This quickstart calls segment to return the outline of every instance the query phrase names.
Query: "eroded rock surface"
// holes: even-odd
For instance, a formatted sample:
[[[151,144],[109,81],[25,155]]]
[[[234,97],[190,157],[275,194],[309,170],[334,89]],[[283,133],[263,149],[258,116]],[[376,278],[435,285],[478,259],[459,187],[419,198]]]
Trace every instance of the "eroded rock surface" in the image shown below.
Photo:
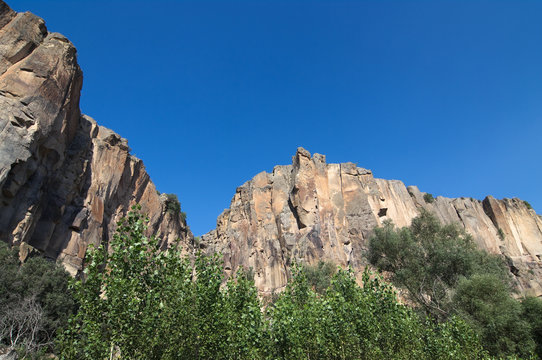
[[[83,77],[76,58],[76,49],[63,35],[48,32],[43,20],[30,13],[16,13],[0,0],[0,240],[21,246],[21,257],[32,249],[36,249],[55,259],[60,259],[72,275],[80,271],[87,246],[109,240],[117,222],[134,204],[139,203],[150,218],[149,231],[168,241],[179,239],[186,242],[192,235],[179,215],[166,212],[166,197],[158,194],[141,161],[130,154],[127,141],[112,131],[96,124],[94,120],[80,113],[79,100]]]
[[[272,173],[263,172],[238,188],[229,207],[217,218],[217,228],[202,237],[201,246],[210,253],[219,252],[224,254],[226,273],[232,273],[241,265],[254,271],[256,284],[263,294],[280,291],[286,284],[290,275],[288,269],[293,260],[311,264],[321,260],[331,261],[342,266],[352,266],[359,274],[366,264],[364,253],[373,229],[389,218],[399,227],[408,226],[422,208],[433,212],[443,223],[458,223],[468,231],[480,247],[492,253],[504,255],[517,280],[517,286],[522,293],[538,296],[542,295],[542,219],[520,199],[497,200],[490,196],[482,201],[469,198],[454,199],[438,197],[429,203],[424,200],[424,194],[413,186],[407,188],[401,181],[375,179],[371,171],[357,167],[354,163],[327,164],[323,155],[310,153],[299,147],[291,165],[275,167]]]

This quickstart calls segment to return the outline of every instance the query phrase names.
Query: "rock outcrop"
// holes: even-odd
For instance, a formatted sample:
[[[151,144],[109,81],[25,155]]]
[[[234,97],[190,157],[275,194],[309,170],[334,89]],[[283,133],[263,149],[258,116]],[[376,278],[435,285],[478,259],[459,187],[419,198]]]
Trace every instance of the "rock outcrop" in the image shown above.
[[[30,13],[16,13],[0,0],[0,240],[21,246],[22,258],[31,250],[37,249],[49,257],[61,260],[71,274],[80,271],[88,245],[108,241],[114,231],[117,220],[125,214],[133,204],[140,203],[144,212],[150,216],[149,231],[168,241],[189,239],[192,235],[178,214],[170,214],[166,209],[166,196],[158,194],[141,161],[130,154],[127,141],[112,131],[96,124],[94,120],[80,113],[79,100],[83,77],[76,58],[76,50],[69,40],[57,33],[48,32],[43,20]]]
[[[441,197],[426,202],[423,193],[413,186],[407,187],[400,181],[376,179],[370,170],[359,168],[354,163],[327,164],[323,155],[310,153],[299,147],[291,165],[275,167],[272,173],[262,172],[238,188],[229,208],[218,217],[216,229],[203,236],[200,244],[207,252],[223,252],[226,273],[233,273],[240,265],[253,269],[256,285],[264,294],[282,290],[289,278],[289,266],[293,260],[311,264],[323,259],[344,266],[351,266],[359,273],[366,264],[364,253],[373,229],[389,219],[399,227],[408,226],[423,208],[431,211],[444,223],[458,223],[468,231],[480,247],[492,253],[504,255],[517,280],[520,292],[538,296],[542,295],[542,219],[520,199],[497,200],[490,196],[482,201],[469,198],[452,199]]]

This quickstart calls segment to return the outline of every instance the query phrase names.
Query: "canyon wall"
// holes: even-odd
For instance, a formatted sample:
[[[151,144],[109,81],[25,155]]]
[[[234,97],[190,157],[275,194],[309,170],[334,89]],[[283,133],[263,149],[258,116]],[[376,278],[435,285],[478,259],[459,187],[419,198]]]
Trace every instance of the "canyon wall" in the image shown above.
[[[57,33],[48,32],[43,20],[30,13],[16,13],[0,0],[0,240],[20,246],[22,259],[31,251],[39,251],[51,258],[61,260],[71,275],[80,271],[88,245],[108,241],[114,231],[117,222],[134,204],[139,203],[145,213],[149,214],[149,233],[156,234],[167,242],[179,239],[188,242],[192,235],[180,215],[166,211],[167,196],[158,194],[141,161],[130,154],[127,141],[112,131],[99,125],[91,118],[80,113],[79,100],[83,77],[76,58],[76,50],[69,40]]]
[[[107,243],[115,230],[116,222],[137,202],[149,216],[149,234],[155,234],[166,243],[179,239],[190,249],[193,237],[179,213],[168,211],[167,196],[158,194],[141,161],[131,155],[126,140],[79,111],[79,100],[83,77],[78,65],[74,46],[63,35],[48,32],[43,20],[29,13],[16,13],[0,0],[0,240],[19,246],[22,259],[35,250],[62,262],[71,274],[76,275],[82,269],[85,252],[90,244]],[[263,172],[237,189],[229,208],[218,217],[216,229],[201,237],[198,246],[208,253],[221,252],[224,256],[226,274],[231,274],[241,265],[253,269],[257,286],[263,294],[282,290],[289,278],[289,267],[293,260],[309,263],[327,260],[342,266],[351,266],[359,273],[366,265],[364,254],[373,229],[390,219],[398,226],[408,226],[421,209],[431,210],[443,223],[457,223],[468,231],[483,250],[504,255],[521,293],[542,296],[542,219],[521,200],[487,198],[482,201],[469,198],[452,199],[440,197],[428,202],[416,187],[406,187],[401,181],[376,179],[370,171],[351,163],[327,164],[324,155],[312,155],[300,147],[294,157],[292,165],[276,166],[271,173]]]
[[[516,279],[516,285],[521,293],[542,296],[542,219],[520,199],[497,200],[489,196],[482,201],[469,198],[452,199],[441,197],[426,201],[423,193],[413,186],[407,187],[400,181],[376,179],[370,170],[359,168],[354,163],[327,164],[324,156],[299,148],[293,159],[293,165],[276,166],[271,173],[262,172],[238,188],[231,202],[231,206],[217,218],[217,228],[201,238],[200,245],[207,253],[220,252],[224,255],[226,273],[231,274],[241,265],[253,269],[256,285],[264,295],[281,290],[286,284],[290,275],[288,266],[294,261],[311,264],[324,260],[343,266],[351,266],[359,274],[367,263],[364,254],[373,229],[388,219],[401,228],[410,224],[423,208],[433,213],[444,223],[457,223],[470,233],[477,245],[491,253],[503,255]]]

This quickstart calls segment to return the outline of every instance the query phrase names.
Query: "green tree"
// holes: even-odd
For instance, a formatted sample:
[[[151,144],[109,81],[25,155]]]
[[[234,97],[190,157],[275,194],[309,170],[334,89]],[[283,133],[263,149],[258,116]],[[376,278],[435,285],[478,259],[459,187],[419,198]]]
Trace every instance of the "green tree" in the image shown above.
[[[268,317],[270,321],[269,331],[272,343],[270,358],[293,359],[474,359],[484,358],[485,354],[472,330],[463,322],[455,319],[443,324],[436,324],[422,320],[407,307],[399,304],[393,289],[378,276],[365,272],[363,276],[363,287],[358,286],[351,271],[340,270],[334,275],[329,288],[320,297],[310,286],[303,268],[297,267],[293,269],[293,278],[279,298],[268,310]]]
[[[417,218],[413,219],[411,226],[407,228],[396,229],[391,222],[386,222],[383,227],[375,229],[375,235],[370,239],[368,255],[370,263],[376,266],[379,270],[391,272],[393,281],[396,285],[407,289],[410,299],[422,307],[428,314],[441,318],[446,318],[453,313],[453,305],[451,301],[451,295],[460,278],[470,276],[476,273],[494,274],[508,284],[510,276],[502,260],[477,248],[473,242],[471,236],[454,224],[448,225],[441,225],[439,220],[425,210]]]
[[[375,229],[375,235],[370,239],[368,255],[369,261],[379,269],[390,272],[392,280],[396,286],[407,289],[409,298],[428,315],[440,321],[445,321],[454,316],[459,316],[469,324],[479,335],[484,346],[493,356],[530,356],[534,349],[534,343],[531,337],[529,323],[521,318],[521,306],[511,295],[510,274],[500,257],[486,253],[475,246],[470,235],[455,225],[442,225],[434,216],[427,212],[422,212],[420,216],[413,219],[411,227],[396,229],[390,221],[381,228]]]
[[[68,318],[75,308],[74,300],[68,288],[69,276],[61,266],[52,261],[39,256],[30,257],[24,264],[19,262],[17,247],[11,248],[6,244],[0,241],[0,343],[19,348],[24,353],[31,354],[38,350],[49,351],[53,350],[53,342],[58,330],[67,324]]]
[[[461,316],[469,322],[480,334],[482,342],[493,356],[504,357],[511,355],[518,355],[524,357],[528,357],[534,353],[535,344],[531,336],[529,322],[523,319],[521,304],[510,296],[509,287],[493,274],[476,274],[469,278],[462,278],[459,282],[454,294],[453,303]]]
[[[531,335],[536,345],[536,353],[540,359],[542,356],[542,299],[534,297],[527,297],[521,302],[522,312],[522,318],[530,325],[531,331]]]
[[[261,351],[260,341],[262,334],[260,327],[263,322],[256,290],[252,282],[241,274],[222,287],[222,264],[218,256],[208,257],[198,254],[193,261],[183,254],[178,244],[174,244],[165,252],[160,250],[160,239],[145,236],[145,219],[136,207],[118,226],[117,231],[110,245],[111,252],[103,245],[87,253],[85,277],[73,282],[73,287],[80,306],[78,313],[70,320],[70,325],[60,340],[61,359],[104,359],[116,356],[132,359],[254,359]]]
[[[304,268],[308,283],[317,293],[322,294],[329,286],[331,282],[332,277],[335,273],[337,269],[336,265],[330,262],[320,261],[315,265],[304,265]]]
[[[120,224],[107,252],[105,245],[90,251],[86,260],[85,278],[72,282],[80,308],[59,341],[61,359],[106,359],[117,358],[140,359],[399,359],[407,358],[426,359],[479,359],[485,355],[471,329],[460,320],[439,324],[420,319],[412,310],[398,303],[394,290],[378,276],[366,272],[363,276],[363,287],[358,286],[352,271],[340,270],[332,276],[328,288],[317,294],[307,277],[306,268],[294,266],[292,280],[274,303],[263,309],[251,276],[243,268],[225,283],[220,256],[185,256],[177,245],[171,246],[167,252],[160,251],[159,239],[145,237],[145,220],[138,211],[133,211]]]

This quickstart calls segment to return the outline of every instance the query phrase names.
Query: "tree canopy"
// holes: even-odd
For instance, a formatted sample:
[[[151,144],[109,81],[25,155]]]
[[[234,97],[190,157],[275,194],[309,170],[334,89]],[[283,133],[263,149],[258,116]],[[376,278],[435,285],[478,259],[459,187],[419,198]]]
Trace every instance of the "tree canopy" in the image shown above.
[[[409,307],[399,304],[392,288],[378,276],[367,272],[363,276],[364,287],[358,286],[351,271],[331,269],[334,274],[324,289],[314,289],[309,280],[311,270],[301,266],[294,266],[292,280],[273,304],[263,307],[252,279],[242,270],[225,282],[219,256],[185,256],[178,244],[172,244],[166,252],[160,250],[159,239],[145,237],[145,218],[137,211],[133,211],[119,225],[109,249],[102,245],[87,254],[85,276],[71,284],[80,308],[59,340],[61,359],[109,359],[113,357],[136,359],[398,359],[406,358],[429,359],[477,359],[486,356],[475,334],[464,321],[454,317],[441,324],[417,316]]]
[[[455,224],[443,225],[429,212],[424,211],[412,221],[411,226],[398,229],[390,222],[385,223],[383,227],[375,229],[375,235],[370,239],[368,255],[369,261],[380,270],[389,272],[391,280],[396,286],[407,290],[408,298],[425,314],[439,321],[446,321],[452,317],[460,317],[470,325],[478,334],[484,347],[494,356],[500,357],[513,356],[533,356],[536,347],[535,343],[542,343],[536,329],[539,322],[533,314],[541,314],[536,300],[529,300],[524,306],[512,297],[511,276],[502,258],[488,253],[477,248],[469,234]],[[542,355],[538,346],[538,355]]]

